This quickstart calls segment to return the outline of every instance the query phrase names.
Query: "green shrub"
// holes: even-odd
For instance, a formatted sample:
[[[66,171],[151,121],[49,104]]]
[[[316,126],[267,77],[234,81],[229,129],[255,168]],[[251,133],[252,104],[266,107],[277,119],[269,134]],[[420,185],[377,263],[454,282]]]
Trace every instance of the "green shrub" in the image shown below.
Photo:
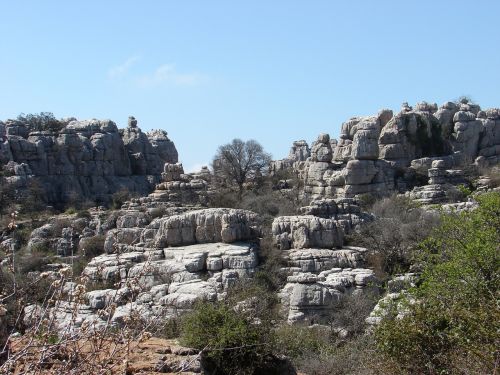
[[[52,112],[41,112],[38,114],[27,114],[21,113],[16,119],[29,127],[31,131],[49,131],[56,132],[60,131],[64,127],[64,123],[56,119]]]
[[[74,207],[68,207],[65,211],[64,213],[68,215],[72,215],[77,213],[79,211]]]
[[[265,357],[271,355],[272,341],[272,336],[265,326],[255,324],[242,314],[236,311],[226,303],[220,303],[200,302],[195,306],[194,311],[183,319],[181,344],[198,349],[203,352],[203,359],[208,367],[213,369],[221,374],[253,374],[256,369],[261,366]]]
[[[462,195],[465,198],[470,197],[468,196],[472,195],[472,190],[470,188],[465,185],[459,185],[458,184],[457,189]]]
[[[124,203],[132,198],[133,196],[129,190],[125,188],[123,188],[113,194],[112,197],[112,201],[111,205],[113,209],[120,209]]]
[[[441,224],[421,246],[423,255],[421,259],[424,271],[421,280],[421,284],[411,293],[418,303],[408,305],[407,313],[401,319],[385,320],[376,331],[377,348],[390,360],[409,373],[434,374],[493,373],[499,360],[498,345],[498,333],[500,329],[500,311],[497,306],[500,295],[500,193],[489,193],[477,197],[479,208],[473,211],[443,216]]]

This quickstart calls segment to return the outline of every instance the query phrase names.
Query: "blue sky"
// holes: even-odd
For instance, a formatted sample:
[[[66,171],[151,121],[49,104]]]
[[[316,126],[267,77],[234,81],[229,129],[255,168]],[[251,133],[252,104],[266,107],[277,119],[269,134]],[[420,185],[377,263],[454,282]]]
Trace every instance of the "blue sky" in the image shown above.
[[[374,1],[267,0],[237,1],[198,0],[158,1],[91,0],[79,1],[0,0],[0,119],[16,117],[20,113],[51,111],[58,117],[111,118],[122,128],[130,115],[135,115],[142,130],[157,128],[165,129],[178,148],[181,160],[187,170],[210,162],[218,146],[236,137],[257,140],[276,158],[285,157],[293,140],[304,139],[310,142],[322,131],[337,137],[342,122],[353,116],[374,114],[381,108],[399,109],[401,103],[425,100],[439,103],[467,94],[484,107],[500,107],[500,1],[426,1]]]

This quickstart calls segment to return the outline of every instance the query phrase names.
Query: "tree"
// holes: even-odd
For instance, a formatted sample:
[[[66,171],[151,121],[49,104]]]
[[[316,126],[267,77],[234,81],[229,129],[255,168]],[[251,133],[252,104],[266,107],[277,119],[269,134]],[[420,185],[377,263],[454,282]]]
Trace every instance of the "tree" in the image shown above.
[[[265,152],[262,146],[256,140],[249,140],[245,142],[239,139],[235,139],[230,143],[220,146],[213,160],[213,167],[215,175],[231,183],[235,184],[238,190],[238,195],[240,202],[243,191],[244,185],[251,181],[256,181],[257,178],[267,173],[271,159],[271,155]]]
[[[479,207],[474,211],[442,216],[442,222],[422,244],[424,270],[418,287],[409,293],[416,303],[408,303],[405,314],[395,319],[385,319],[375,332],[378,348],[402,369],[396,373],[441,374],[470,374],[495,373],[500,360],[498,333],[500,329],[500,311],[498,307],[500,295],[500,193],[494,192],[478,196]]]
[[[56,119],[52,112],[41,112],[38,114],[27,114],[21,113],[17,118],[17,120],[27,125],[31,129],[37,131],[47,131],[58,132],[64,127],[64,123]]]

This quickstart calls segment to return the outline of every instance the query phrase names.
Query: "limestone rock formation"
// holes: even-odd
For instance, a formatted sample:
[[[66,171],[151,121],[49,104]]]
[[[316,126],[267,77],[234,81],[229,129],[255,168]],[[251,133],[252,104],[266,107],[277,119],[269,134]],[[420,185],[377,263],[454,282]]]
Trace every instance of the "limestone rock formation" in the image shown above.
[[[281,251],[286,264],[284,271],[288,274],[286,286],[279,293],[284,313],[291,324],[297,323],[322,324],[331,321],[333,312],[345,297],[352,294],[361,294],[370,291],[378,292],[377,281],[373,270],[364,268],[367,249],[358,247],[344,246],[344,234],[363,221],[371,219],[370,215],[363,213],[353,199],[327,199],[312,202],[310,206],[303,207],[300,211],[307,215],[278,217],[273,221],[272,232],[275,244]]]
[[[28,125],[16,120],[8,120],[0,125],[0,167],[10,164],[14,175],[5,179],[4,183],[13,183],[18,188],[26,187],[29,179],[37,179],[42,186],[47,202],[54,204],[67,203],[76,198],[104,202],[108,201],[111,194],[121,189],[125,189],[142,194],[148,194],[160,179],[164,163],[176,163],[178,159],[176,148],[164,131],[154,131],[144,134],[137,126],[137,121],[131,117],[128,128],[120,130],[112,120],[83,120],[69,119],[64,122],[64,127],[58,131],[40,131],[30,129]]]
[[[316,217],[314,216],[286,216],[275,219],[272,226],[272,232],[278,248],[283,250],[287,250],[291,248],[301,249],[308,248],[332,248],[342,246],[344,233],[342,227],[339,226],[335,220]]]
[[[311,151],[306,141],[304,140],[294,141],[290,151],[288,157],[284,159],[280,160],[272,161],[271,164],[270,169],[272,173],[276,173],[280,171],[292,168],[296,164],[300,164],[308,159],[311,155]]]
[[[310,157],[300,162],[284,162],[288,159],[275,162],[272,166],[271,171],[291,168],[304,182],[303,196],[310,201],[325,198],[355,197],[367,194],[378,196],[409,191],[415,186],[420,186],[422,181],[427,179],[427,174],[433,161],[442,160],[446,167],[446,180],[451,183],[460,181],[460,173],[455,171],[471,163],[484,167],[497,165],[500,157],[500,109],[481,110],[479,106],[464,100],[459,103],[447,102],[440,106],[425,102],[417,103],[414,108],[404,102],[400,112],[395,114],[390,110],[381,110],[376,116],[354,117],[343,123],[339,141],[331,139],[328,134],[321,134],[311,147]],[[442,184],[444,176],[433,176],[432,185]]]
[[[338,268],[333,268],[320,274],[306,273],[302,273],[288,277],[287,283],[280,293],[284,309],[288,311],[288,321],[291,323],[306,322],[310,324],[326,323],[331,318],[332,312],[346,294],[359,293],[363,293],[365,289],[375,283],[376,279],[372,270],[360,268],[348,268],[344,269]]]
[[[427,169],[427,173],[429,178],[427,185],[416,187],[411,191],[407,193],[409,197],[418,202],[424,204],[436,204],[446,202],[452,195],[457,194],[457,188],[454,186],[465,182],[462,169],[446,169],[447,165],[446,160],[437,159],[432,161],[431,168]]]
[[[116,228],[107,230],[104,246],[106,253],[92,258],[82,273],[87,282],[106,287],[86,293],[86,304],[74,307],[70,302],[57,306],[57,324],[63,329],[69,325],[75,308],[78,316],[76,328],[85,322],[91,322],[95,327],[104,326],[103,314],[98,312],[113,304],[118,305],[110,318],[113,325],[120,325],[132,314],[139,314],[142,320],[153,319],[160,315],[165,318],[190,310],[197,300],[213,301],[224,296],[225,290],[242,278],[252,277],[258,265],[258,237],[261,233],[257,215],[249,211],[230,209],[205,209],[167,215],[153,220],[148,212],[123,210],[115,220]],[[30,243],[35,247],[41,240],[57,242],[59,238],[54,238],[55,228],[53,223],[42,227],[32,236]],[[96,222],[95,218],[83,226],[87,228]],[[58,235],[64,237],[64,227]],[[105,226],[100,224],[96,231]]]

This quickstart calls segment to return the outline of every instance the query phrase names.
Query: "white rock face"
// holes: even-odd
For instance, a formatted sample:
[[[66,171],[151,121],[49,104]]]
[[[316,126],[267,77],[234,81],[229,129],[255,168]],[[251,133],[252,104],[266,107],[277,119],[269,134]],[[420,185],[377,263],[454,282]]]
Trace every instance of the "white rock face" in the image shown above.
[[[194,303],[199,300],[216,301],[226,288],[234,284],[238,279],[252,277],[258,265],[258,249],[252,243],[237,242],[232,244],[222,243],[209,243],[175,247],[168,247],[161,250],[152,249],[118,254],[106,254],[93,258],[82,273],[92,281],[123,285],[120,294],[116,289],[98,290],[87,293],[88,307],[95,311],[104,308],[113,302],[120,306],[125,303],[130,303],[116,310],[112,321],[120,325],[125,316],[133,312],[144,312],[144,318],[152,317],[160,313],[164,316],[174,315],[191,309]],[[127,294],[124,288],[128,285],[133,285],[141,292],[135,297],[121,298]]]
[[[276,218],[273,222],[272,227],[272,233],[275,239],[275,242],[280,249],[287,250],[293,248],[297,249],[312,248],[332,248],[342,246],[344,233],[342,227],[338,225],[335,220],[322,218],[310,215],[306,216],[284,216]]]
[[[359,268],[354,269],[348,268],[333,268],[318,274],[310,273],[296,273],[288,277],[288,281],[284,288],[280,291],[280,297],[288,317],[288,322],[292,324],[294,323],[305,322],[312,324],[323,323],[332,318],[332,314],[339,303],[346,295],[354,293],[363,293],[367,288],[376,287],[376,279],[372,270]]]
[[[291,268],[299,268],[301,272],[307,272],[318,273],[336,268],[355,268],[361,266],[363,263],[363,257],[365,249],[361,248],[351,248],[347,247],[340,250],[314,249],[289,250],[286,256],[288,259],[288,263]]]
[[[218,209],[208,209],[193,211],[182,214],[160,219],[158,222],[159,228],[154,241],[156,247],[180,246],[198,243],[219,242],[229,243],[237,241],[243,241],[255,238],[258,233],[257,222],[257,216],[249,211],[233,209],[216,208]]]
[[[357,247],[345,247],[338,249],[343,243],[342,214],[351,210],[343,205],[350,202],[346,198],[346,202],[326,200],[315,202],[302,210],[327,217],[317,217],[312,215],[279,217],[274,220],[272,230],[276,246],[282,250],[282,254],[286,262],[285,270],[288,274],[287,283],[279,294],[284,312],[290,324],[299,323],[318,324],[325,323],[332,319],[333,313],[345,296],[354,293],[364,293],[368,290],[378,291],[377,280],[372,270],[364,268],[366,249]]]

